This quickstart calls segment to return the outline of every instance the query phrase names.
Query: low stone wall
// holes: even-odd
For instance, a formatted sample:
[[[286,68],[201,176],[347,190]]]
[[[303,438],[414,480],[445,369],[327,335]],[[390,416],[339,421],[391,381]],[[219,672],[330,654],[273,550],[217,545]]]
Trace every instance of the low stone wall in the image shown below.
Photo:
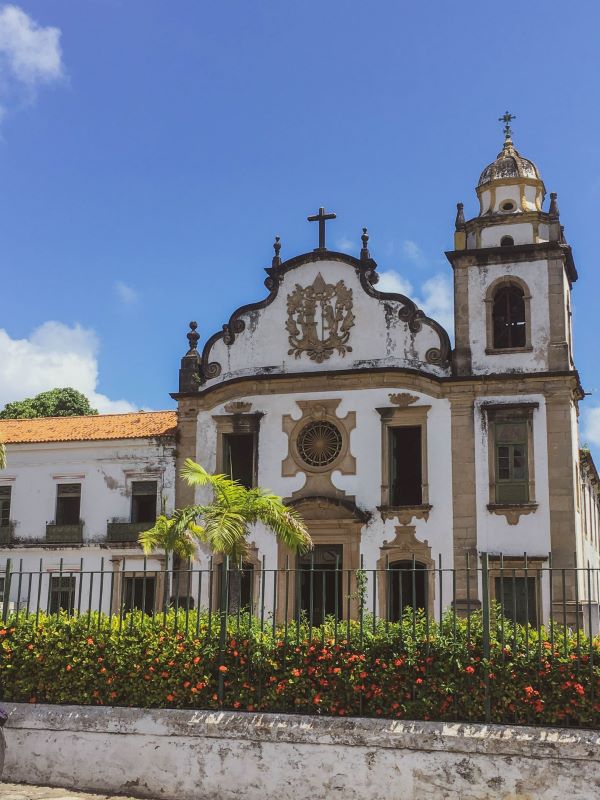
[[[5,729],[7,746],[4,780],[177,800],[305,800],[342,800],[415,800],[419,798],[469,800],[527,798],[533,800],[589,800],[600,797],[600,732],[460,724],[216,712],[11,704],[6,707],[11,716]]]

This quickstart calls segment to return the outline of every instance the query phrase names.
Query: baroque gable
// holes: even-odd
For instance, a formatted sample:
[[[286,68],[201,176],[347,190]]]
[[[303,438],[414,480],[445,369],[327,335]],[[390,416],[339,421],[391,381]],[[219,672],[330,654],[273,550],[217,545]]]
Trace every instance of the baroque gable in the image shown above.
[[[374,287],[378,280],[375,262],[370,258],[357,259],[345,254],[324,250],[317,250],[280,263],[278,258],[267,270],[266,286],[270,293],[261,301],[238,308],[220,331],[208,339],[199,358],[197,388],[241,377],[314,372],[321,370],[330,372],[382,368],[403,368],[440,376],[450,375],[450,344],[448,334],[437,322],[427,317],[412,300],[400,294],[380,292]]]

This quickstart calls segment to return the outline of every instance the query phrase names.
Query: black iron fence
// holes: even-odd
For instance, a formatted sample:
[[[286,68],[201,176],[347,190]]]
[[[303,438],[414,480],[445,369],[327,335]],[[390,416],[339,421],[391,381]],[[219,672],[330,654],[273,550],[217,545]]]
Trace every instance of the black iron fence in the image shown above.
[[[583,688],[590,709],[583,724],[595,724],[600,715],[596,698],[600,693],[600,650],[599,625],[600,569],[589,566],[555,567],[551,558],[506,557],[484,554],[476,561],[467,557],[461,567],[425,564],[413,559],[380,562],[376,568],[345,569],[340,564],[340,554],[332,550],[331,558],[288,559],[282,568],[268,568],[265,559],[252,563],[211,562],[205,567],[167,561],[158,569],[149,568],[147,559],[120,556],[88,567],[85,562],[8,560],[0,579],[0,606],[4,628],[13,631],[24,625],[36,626],[49,616],[75,619],[88,631],[110,629],[113,634],[157,626],[178,635],[208,642],[219,671],[231,656],[230,640],[243,640],[248,648],[262,651],[268,642],[284,650],[283,672],[300,669],[285,654],[298,653],[312,642],[352,651],[352,658],[379,642],[398,655],[395,664],[419,657],[425,675],[441,652],[450,653],[453,673],[460,662],[466,671],[480,671],[485,720],[496,719],[503,699],[494,695],[494,664],[522,664],[512,670],[548,670],[549,659],[574,664],[577,680],[565,679],[567,684]],[[232,694],[223,671],[215,673],[215,702],[226,705]],[[359,711],[363,713],[370,692],[363,686],[359,693]],[[456,710],[458,690],[448,683],[447,691]],[[419,693],[419,676],[408,691],[413,700]],[[542,703],[533,687],[527,684],[540,708]],[[264,663],[260,668],[260,683],[264,683]],[[534,712],[526,721],[537,722]],[[457,720],[466,712],[456,711]]]

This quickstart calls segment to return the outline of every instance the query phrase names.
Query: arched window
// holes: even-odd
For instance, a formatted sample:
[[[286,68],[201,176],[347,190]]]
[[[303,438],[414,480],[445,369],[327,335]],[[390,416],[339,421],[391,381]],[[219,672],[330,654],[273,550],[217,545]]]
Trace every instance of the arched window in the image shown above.
[[[387,617],[389,621],[399,621],[402,615],[407,608],[415,610],[422,609],[427,611],[427,580],[428,576],[425,564],[411,561],[396,561],[390,564],[387,571],[388,585],[387,597],[388,601]]]
[[[507,247],[512,246],[514,245],[514,241],[513,237],[509,235],[504,235],[506,236],[502,236],[500,243],[501,247]]]
[[[507,284],[498,288],[493,297],[493,348],[498,349],[518,348],[526,346],[526,317],[525,298],[523,289],[515,284]]]

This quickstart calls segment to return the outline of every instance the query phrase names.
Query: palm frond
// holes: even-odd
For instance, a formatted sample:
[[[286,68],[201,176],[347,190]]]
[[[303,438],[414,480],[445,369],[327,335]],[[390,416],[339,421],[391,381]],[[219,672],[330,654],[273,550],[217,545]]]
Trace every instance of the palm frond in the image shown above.
[[[6,451],[4,443],[0,443],[0,469],[4,469],[6,466]]]
[[[253,489],[248,491],[248,506],[246,512],[247,518],[253,522],[259,521],[269,528],[285,546],[294,552],[304,553],[312,548],[312,540],[300,515],[293,509],[285,505],[280,497],[260,489]]]

